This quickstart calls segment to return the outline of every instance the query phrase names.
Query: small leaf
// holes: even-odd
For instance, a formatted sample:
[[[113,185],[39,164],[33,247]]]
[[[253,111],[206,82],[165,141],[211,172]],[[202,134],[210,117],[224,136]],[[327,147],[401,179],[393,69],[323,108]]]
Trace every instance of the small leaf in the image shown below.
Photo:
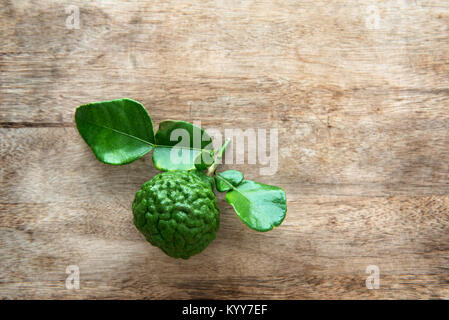
[[[195,169],[195,158],[204,150],[212,150],[213,146],[211,137],[201,128],[194,125],[188,122],[168,120],[161,123],[155,137],[156,142],[155,149],[153,153],[153,162],[156,168],[163,171],[178,170],[190,170]]]
[[[152,150],[154,142],[154,134],[152,120],[144,107],[139,102],[125,98],[115,100],[92,103],[78,107],[75,113],[75,121],[80,134],[93,151],[96,157],[101,161],[108,164],[119,165],[127,164],[136,160]]]
[[[194,163],[197,170],[204,170],[209,168],[214,162],[214,156],[213,158],[214,153],[213,150],[209,150],[205,149],[200,152],[195,158]]]
[[[267,185],[249,180],[244,180],[238,187],[234,187],[232,191],[228,192],[225,197],[227,202],[233,206],[239,218],[249,227],[257,231],[268,231],[281,224],[286,215],[287,207],[285,191],[278,187]]]
[[[239,171],[235,170],[228,170],[218,174],[215,178],[216,182],[216,186],[217,190],[221,192],[225,192],[231,190],[233,186],[236,187],[242,182],[244,178],[243,174]]]

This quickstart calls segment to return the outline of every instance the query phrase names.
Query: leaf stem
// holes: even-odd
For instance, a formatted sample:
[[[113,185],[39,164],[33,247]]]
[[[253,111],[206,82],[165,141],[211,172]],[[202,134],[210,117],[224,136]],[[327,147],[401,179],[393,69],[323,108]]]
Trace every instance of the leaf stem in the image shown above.
[[[209,168],[207,172],[208,177],[209,176],[211,176],[215,173],[216,169],[220,163],[218,163],[221,159],[223,155],[224,152],[229,145],[231,141],[232,140],[228,138],[220,148],[215,154],[214,157],[214,161],[212,165]]]

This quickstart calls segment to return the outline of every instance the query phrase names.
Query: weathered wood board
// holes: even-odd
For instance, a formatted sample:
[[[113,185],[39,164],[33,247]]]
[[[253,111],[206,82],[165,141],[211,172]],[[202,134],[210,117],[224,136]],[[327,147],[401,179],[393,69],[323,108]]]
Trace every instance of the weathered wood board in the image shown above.
[[[32,298],[76,298],[167,299],[177,298],[358,299],[420,299],[449,298],[449,3],[443,0],[361,1],[92,1],[0,1],[0,297],[16,299]],[[127,166],[116,167],[100,164],[76,131],[72,115],[79,104],[128,96],[143,103],[156,124],[165,119],[200,121],[204,128],[278,129],[278,173],[271,176],[260,175],[261,163],[222,166],[242,170],[248,178],[282,187],[287,191],[288,213],[283,225],[268,233],[257,233],[242,225],[220,193],[221,227],[216,240],[202,253],[186,261],[169,258],[147,243],[132,225],[131,202],[139,186],[156,173],[149,155]],[[80,266],[80,290],[66,289],[66,269],[70,264]],[[368,265],[379,267],[379,289],[367,289]],[[79,11],[79,29],[74,26],[76,7]]]

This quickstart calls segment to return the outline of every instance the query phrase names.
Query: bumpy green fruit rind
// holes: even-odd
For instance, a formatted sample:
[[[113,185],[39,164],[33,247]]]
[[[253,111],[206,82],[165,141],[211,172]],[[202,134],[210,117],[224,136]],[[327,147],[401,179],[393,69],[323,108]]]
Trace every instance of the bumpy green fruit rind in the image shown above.
[[[172,257],[186,259],[204,250],[215,237],[219,227],[219,209],[216,198],[212,188],[211,180],[201,172],[193,171],[167,171],[157,175],[142,185],[141,189],[137,192],[132,205],[134,225],[146,238],[151,244],[158,247],[168,255]]]

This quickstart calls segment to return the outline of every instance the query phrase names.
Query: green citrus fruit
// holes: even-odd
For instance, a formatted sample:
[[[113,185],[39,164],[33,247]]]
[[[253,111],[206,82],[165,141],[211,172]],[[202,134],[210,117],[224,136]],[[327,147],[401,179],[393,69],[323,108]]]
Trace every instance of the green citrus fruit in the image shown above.
[[[143,234],[151,244],[158,247],[168,255],[172,257],[186,259],[204,250],[215,237],[219,227],[219,210],[216,197],[213,191],[213,180],[202,173],[197,171],[167,171],[157,175],[142,185],[141,189],[137,192],[132,205],[134,224]]]

